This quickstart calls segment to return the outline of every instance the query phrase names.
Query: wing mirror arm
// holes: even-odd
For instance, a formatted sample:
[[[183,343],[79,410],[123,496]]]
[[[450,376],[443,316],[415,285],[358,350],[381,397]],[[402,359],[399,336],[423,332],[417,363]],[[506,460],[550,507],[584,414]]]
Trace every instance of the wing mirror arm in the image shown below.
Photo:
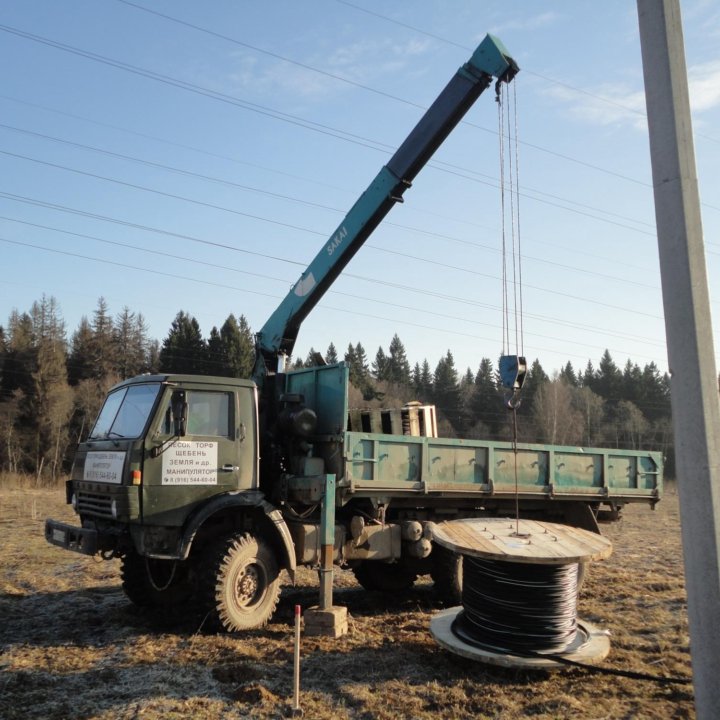
[[[174,428],[174,435],[178,437],[185,437],[187,429],[188,405],[186,398],[186,394],[184,390],[177,390],[172,393],[171,404]]]

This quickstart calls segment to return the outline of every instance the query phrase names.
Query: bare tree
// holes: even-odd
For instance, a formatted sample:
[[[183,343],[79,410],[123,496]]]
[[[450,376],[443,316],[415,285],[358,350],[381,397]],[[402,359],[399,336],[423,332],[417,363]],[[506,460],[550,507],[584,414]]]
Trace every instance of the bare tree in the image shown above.
[[[533,416],[541,441],[550,444],[576,444],[582,439],[582,433],[579,413],[573,408],[571,388],[564,382],[556,377],[552,381],[544,383],[538,387],[534,398],[533,409]]]

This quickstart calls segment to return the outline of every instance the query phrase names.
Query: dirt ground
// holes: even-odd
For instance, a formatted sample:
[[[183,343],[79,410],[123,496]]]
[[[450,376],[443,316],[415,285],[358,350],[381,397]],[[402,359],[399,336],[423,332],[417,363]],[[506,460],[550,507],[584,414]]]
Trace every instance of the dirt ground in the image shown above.
[[[62,491],[0,490],[0,719],[133,718],[287,718],[292,694],[292,618],[295,603],[308,607],[318,602],[314,573],[303,571],[297,588],[285,587],[279,610],[267,629],[236,636],[202,634],[197,627],[163,627],[162,619],[140,612],[127,602],[120,588],[118,562],[97,561],[47,546],[42,533],[46,516],[73,521]],[[338,640],[302,638],[301,704],[305,718],[371,720],[461,718],[694,718],[692,686],[668,685],[573,670],[528,672],[475,664],[440,649],[429,632],[430,617],[441,608],[424,578],[402,599],[362,591],[349,573],[341,572],[334,602],[349,607],[350,634]],[[666,676],[690,676],[690,661],[677,496],[671,487],[654,513],[644,506],[627,508],[623,520],[603,529],[614,544],[613,557],[593,565],[579,603],[579,616],[611,632],[612,650],[602,666]]]

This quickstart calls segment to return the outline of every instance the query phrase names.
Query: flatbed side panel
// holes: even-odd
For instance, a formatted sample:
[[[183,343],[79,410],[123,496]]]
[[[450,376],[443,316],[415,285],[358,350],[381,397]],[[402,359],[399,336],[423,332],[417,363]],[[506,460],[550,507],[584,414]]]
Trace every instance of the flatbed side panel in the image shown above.
[[[601,500],[638,497],[657,498],[662,484],[662,463],[659,453],[642,451],[519,444],[516,454],[511,444],[506,442],[407,437],[369,433],[347,432],[345,436],[345,484],[353,492],[388,490],[403,490],[413,493],[444,493],[499,496],[515,493],[516,479],[521,496],[579,496]]]

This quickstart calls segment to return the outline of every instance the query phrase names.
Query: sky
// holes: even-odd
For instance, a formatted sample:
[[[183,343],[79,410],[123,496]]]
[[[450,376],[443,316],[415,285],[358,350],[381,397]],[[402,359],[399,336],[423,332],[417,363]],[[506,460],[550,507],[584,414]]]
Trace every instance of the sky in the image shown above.
[[[549,375],[570,361],[577,370],[598,362],[606,348],[621,368],[628,359],[668,371],[636,5],[625,0],[558,2],[443,0],[385,3],[374,0],[293,0],[192,2],[185,0],[5,0],[0,13],[0,163],[0,325],[14,308],[23,313],[45,294],[58,300],[70,339],[83,315],[91,318],[101,295],[115,316],[125,307],[144,315],[150,336],[162,341],[180,309],[196,317],[205,336],[233,312],[258,331],[348,211],[487,31],[498,36],[520,67],[506,115],[518,154],[513,177],[519,194],[502,193],[498,106],[489,90],[478,101],[302,326],[295,355],[361,342],[371,358],[398,333],[412,364],[427,359],[432,369],[450,348],[460,373],[502,353],[504,322],[512,328],[510,350],[538,360]],[[720,8],[714,0],[688,0],[681,3],[712,312],[720,317]],[[503,243],[519,245],[514,277],[522,277],[522,308],[517,285],[502,285]],[[516,210],[516,225],[502,219],[502,199]],[[510,294],[510,312],[502,313],[504,286]],[[511,277],[514,258],[504,256]]]

